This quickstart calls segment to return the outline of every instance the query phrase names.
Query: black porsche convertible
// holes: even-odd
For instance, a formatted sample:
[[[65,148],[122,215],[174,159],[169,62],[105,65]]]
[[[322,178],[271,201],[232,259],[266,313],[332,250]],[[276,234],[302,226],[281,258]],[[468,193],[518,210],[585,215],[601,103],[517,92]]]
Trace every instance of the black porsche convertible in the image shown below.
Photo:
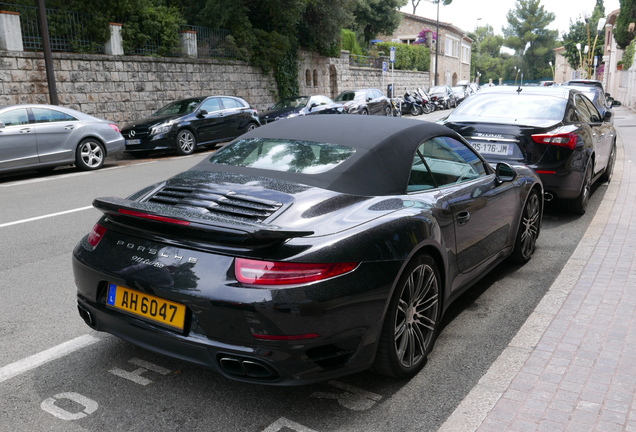
[[[275,385],[292,385],[319,381],[371,368],[383,375],[410,378],[422,368],[432,348],[443,314],[452,301],[503,260],[526,263],[534,252],[542,218],[543,190],[537,175],[526,167],[501,163],[493,168],[456,133],[444,126],[416,120],[386,117],[323,115],[296,118],[273,123],[244,134],[187,171],[125,198],[97,198],[93,205],[104,213],[93,229],[75,248],[73,258],[79,313],[91,328],[107,332],[153,351],[216,370],[231,379]]]

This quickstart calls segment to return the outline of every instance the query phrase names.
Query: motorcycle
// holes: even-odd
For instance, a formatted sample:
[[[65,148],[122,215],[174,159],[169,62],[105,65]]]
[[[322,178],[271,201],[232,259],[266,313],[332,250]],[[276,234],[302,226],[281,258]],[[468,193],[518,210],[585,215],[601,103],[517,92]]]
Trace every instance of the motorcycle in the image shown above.
[[[428,114],[436,110],[436,105],[432,102],[431,101],[430,97],[425,91],[420,88],[419,87],[415,93],[419,98],[423,111],[424,114]]]
[[[422,107],[413,95],[407,90],[403,96],[401,108],[402,114],[409,114],[413,116],[420,115],[423,111]]]

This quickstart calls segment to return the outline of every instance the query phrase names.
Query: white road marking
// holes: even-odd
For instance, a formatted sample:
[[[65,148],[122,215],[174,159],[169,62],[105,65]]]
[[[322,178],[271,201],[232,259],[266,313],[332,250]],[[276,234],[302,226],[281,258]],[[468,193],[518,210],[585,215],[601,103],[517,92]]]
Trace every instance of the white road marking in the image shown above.
[[[85,347],[89,346],[101,340],[100,338],[86,334],[36,354],[0,368],[0,383],[50,362],[65,356]]]
[[[35,217],[6,223],[0,224],[0,228],[31,222],[58,216],[73,213],[87,210],[93,208],[93,206],[88,206],[64,211]]]

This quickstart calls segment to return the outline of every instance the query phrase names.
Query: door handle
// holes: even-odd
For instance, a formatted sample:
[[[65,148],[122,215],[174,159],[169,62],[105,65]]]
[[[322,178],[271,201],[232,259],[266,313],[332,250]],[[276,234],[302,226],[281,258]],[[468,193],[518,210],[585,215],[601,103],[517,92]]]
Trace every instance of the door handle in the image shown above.
[[[68,125],[70,126],[66,126],[65,129],[66,130],[73,130],[74,128],[74,126]]]
[[[21,129],[20,132],[21,133],[30,133],[31,131],[31,129],[29,128],[23,128],[25,129]]]
[[[469,221],[471,216],[469,212],[467,211],[462,211],[457,214],[457,224],[461,226],[467,224]]]

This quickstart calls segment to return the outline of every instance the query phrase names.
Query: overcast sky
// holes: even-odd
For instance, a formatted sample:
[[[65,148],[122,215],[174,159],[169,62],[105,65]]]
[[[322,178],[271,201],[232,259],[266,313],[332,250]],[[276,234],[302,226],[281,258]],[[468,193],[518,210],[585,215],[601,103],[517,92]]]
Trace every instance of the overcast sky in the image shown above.
[[[439,5],[440,21],[449,23],[465,31],[474,31],[477,25],[482,26],[488,24],[492,26],[496,34],[503,34],[502,28],[509,26],[506,17],[509,10],[516,9],[517,0],[491,0],[487,2],[475,0],[453,0],[449,6]],[[575,22],[579,16],[591,14],[596,4],[596,0],[542,0],[541,3],[547,11],[555,13],[556,19],[549,28],[559,30],[559,36],[569,31],[570,20]],[[422,0],[416,10],[416,15],[436,20],[437,6],[426,0]],[[606,15],[620,7],[619,0],[604,0],[605,11]],[[408,13],[413,13],[412,1],[409,0],[408,5],[401,10]]]

